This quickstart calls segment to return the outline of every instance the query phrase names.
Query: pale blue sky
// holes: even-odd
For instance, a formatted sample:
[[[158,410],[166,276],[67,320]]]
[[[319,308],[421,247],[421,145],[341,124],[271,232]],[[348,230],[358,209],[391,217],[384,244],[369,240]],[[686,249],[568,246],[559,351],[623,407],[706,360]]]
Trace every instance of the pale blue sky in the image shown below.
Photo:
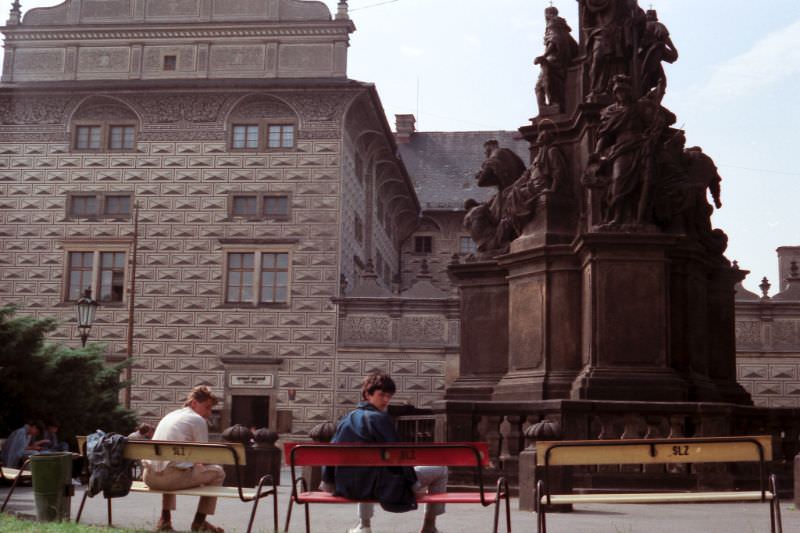
[[[796,0],[640,0],[642,8],[655,7],[680,53],[679,61],[666,67],[669,83],[665,105],[678,115],[678,124],[687,130],[688,145],[699,145],[715,160],[723,177],[723,207],[714,217],[714,225],[725,230],[731,238],[727,255],[752,272],[744,284],[755,292],[760,279],[766,275],[778,287],[776,247],[800,244],[798,206],[800,202],[800,172],[794,156],[800,151],[794,127],[800,117],[800,3]],[[517,129],[537,113],[533,89],[537,73],[531,60],[542,51],[543,11],[550,0],[350,0],[351,17],[358,28],[352,38],[349,59],[349,77],[376,83],[391,125],[395,113],[417,113],[420,130],[431,131]],[[553,0],[577,34],[577,0]],[[58,3],[52,0],[22,1],[23,10]],[[0,0],[0,19],[5,20],[12,0]],[[324,1],[335,12],[337,0]]]

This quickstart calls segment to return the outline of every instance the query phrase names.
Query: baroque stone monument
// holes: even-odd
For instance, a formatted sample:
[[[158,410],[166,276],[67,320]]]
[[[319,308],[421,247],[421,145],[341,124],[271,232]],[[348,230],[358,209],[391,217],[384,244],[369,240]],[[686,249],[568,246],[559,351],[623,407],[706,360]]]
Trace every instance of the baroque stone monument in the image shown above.
[[[545,423],[555,439],[594,439],[771,434],[776,443],[776,468],[787,478],[800,431],[797,410],[754,407],[748,392],[736,380],[734,306],[735,286],[748,274],[726,259],[727,235],[712,226],[710,215],[721,206],[721,179],[711,158],[698,147],[689,147],[673,113],[662,104],[668,82],[662,64],[676,62],[678,54],[667,29],[653,10],[646,12],[633,0],[579,0],[578,44],[571,39],[569,26],[553,7],[546,10],[545,52],[534,60],[542,69],[535,90],[540,113],[518,130],[531,145],[528,163],[491,139],[485,145],[485,161],[476,176],[478,185],[497,189],[486,202],[467,201],[464,225],[478,245],[472,260],[450,266],[449,275],[459,289],[461,330],[459,373],[435,408],[437,440],[486,440],[490,454],[512,483],[531,484],[530,449],[524,451],[526,438]],[[596,474],[577,475],[571,481],[586,488],[605,486],[730,486],[733,478],[725,471],[658,471],[600,467]]]
[[[749,396],[736,382],[733,308],[734,285],[745,276],[724,257],[728,237],[711,225],[710,216],[720,205],[720,177],[712,160],[698,147],[685,147],[685,133],[674,126],[677,117],[661,104],[667,85],[662,62],[674,62],[679,54],[654,10],[646,12],[630,0],[580,0],[580,46],[570,37],[571,28],[554,7],[546,8],[545,52],[534,61],[542,68],[536,87],[539,114],[519,130],[532,145],[529,165],[493,141],[487,141],[486,160],[477,176],[478,185],[498,188],[495,196],[485,203],[467,202],[465,224],[478,245],[478,262],[454,266],[450,273],[462,290],[463,328],[465,337],[492,331],[491,343],[462,342],[461,377],[448,392],[448,397],[502,400],[582,399],[636,401],[705,401],[751,404]]]

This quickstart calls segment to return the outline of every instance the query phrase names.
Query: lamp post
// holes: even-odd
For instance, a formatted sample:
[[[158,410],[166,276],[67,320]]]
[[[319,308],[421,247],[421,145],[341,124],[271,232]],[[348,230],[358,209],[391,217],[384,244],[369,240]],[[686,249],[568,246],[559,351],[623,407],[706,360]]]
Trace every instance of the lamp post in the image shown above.
[[[77,315],[77,320],[82,346],[85,347],[89,334],[90,329],[93,323],[98,303],[91,298],[91,289],[87,288],[81,298],[77,300],[75,307]]]

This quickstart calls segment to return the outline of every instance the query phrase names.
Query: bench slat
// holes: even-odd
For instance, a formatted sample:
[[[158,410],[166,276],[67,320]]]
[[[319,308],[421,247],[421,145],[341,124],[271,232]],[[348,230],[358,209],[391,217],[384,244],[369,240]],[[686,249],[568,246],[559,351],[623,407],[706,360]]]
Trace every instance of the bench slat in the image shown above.
[[[233,452],[237,453],[239,465],[246,465],[246,456],[244,444],[238,443],[205,443],[143,440],[129,440],[123,450],[124,458],[132,460],[162,460],[169,461],[232,465],[236,464]],[[81,454],[85,451],[86,436],[76,436]]]
[[[488,443],[441,443],[423,444],[401,443],[361,444],[347,443],[318,445],[301,443],[285,443],[285,461],[296,466],[472,466],[489,466]]]
[[[23,477],[32,475],[30,471],[24,471],[17,469],[7,467],[3,466],[4,467],[0,467],[2,470],[2,477],[12,481],[18,477],[22,476]]]
[[[755,461],[760,461],[758,444],[762,446],[764,462],[772,460],[771,436],[754,436],[749,438],[756,442],[743,442],[724,437],[714,438],[682,439],[673,443],[661,441],[657,443],[643,439],[604,441],[544,441],[536,443],[537,465],[544,466],[548,450],[552,448],[548,460],[550,466],[617,464],[654,464]]]
[[[580,494],[550,495],[550,504],[578,504],[601,503],[672,503],[695,502],[724,502],[747,501],[761,501],[762,493],[758,491],[733,491],[729,492],[704,492],[682,493],[631,493],[609,494]],[[773,496],[771,492],[765,492],[765,500],[772,500]],[[546,496],[541,496],[541,503],[546,504],[548,500]]]
[[[192,496],[227,497],[228,498],[239,498],[239,493],[237,487],[208,486],[198,487],[173,491],[162,491],[149,488],[144,482],[138,481],[134,481],[130,490],[134,492],[185,495]],[[243,488],[242,491],[245,497],[254,497],[256,494],[256,490],[252,488]]]
[[[481,503],[480,492],[455,492],[453,493],[427,494],[417,496],[417,503],[440,503],[445,504],[449,503],[453,504],[458,503]],[[321,491],[298,492],[298,500],[304,503],[352,503],[365,502],[360,500],[353,500]],[[493,504],[497,500],[496,493],[484,493],[484,502]]]

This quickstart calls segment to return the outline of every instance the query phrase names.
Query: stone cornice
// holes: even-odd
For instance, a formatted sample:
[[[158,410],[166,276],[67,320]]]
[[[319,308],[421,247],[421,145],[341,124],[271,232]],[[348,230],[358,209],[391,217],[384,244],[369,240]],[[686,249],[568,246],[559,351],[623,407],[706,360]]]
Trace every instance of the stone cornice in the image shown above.
[[[111,26],[89,26],[80,28],[55,26],[37,28],[8,26],[0,28],[5,35],[6,42],[40,41],[105,40],[193,39],[239,38],[262,37],[272,38],[281,37],[327,36],[341,35],[345,39],[354,29],[350,21],[343,23],[310,24],[306,23],[294,24],[281,23],[272,25],[239,23],[220,25],[165,25],[161,26],[153,25],[147,28]]]

